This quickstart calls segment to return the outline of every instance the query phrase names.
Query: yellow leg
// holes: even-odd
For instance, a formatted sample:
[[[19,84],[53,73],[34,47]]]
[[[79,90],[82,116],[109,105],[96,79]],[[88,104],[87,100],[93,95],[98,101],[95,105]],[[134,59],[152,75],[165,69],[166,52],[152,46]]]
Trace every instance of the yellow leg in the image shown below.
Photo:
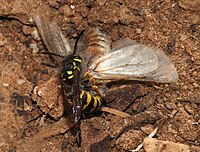
[[[90,82],[94,85],[96,84],[96,82],[93,76],[88,72],[86,72],[83,77],[83,78],[87,77]]]
[[[96,92],[98,94],[100,94],[100,91],[98,86],[94,85],[92,86],[92,90]]]
[[[91,83],[92,84],[91,89],[93,92],[94,90],[97,94],[101,94],[100,93],[99,87],[95,85],[96,83],[96,82],[93,76],[88,72],[86,72],[83,77],[83,78],[87,78]]]

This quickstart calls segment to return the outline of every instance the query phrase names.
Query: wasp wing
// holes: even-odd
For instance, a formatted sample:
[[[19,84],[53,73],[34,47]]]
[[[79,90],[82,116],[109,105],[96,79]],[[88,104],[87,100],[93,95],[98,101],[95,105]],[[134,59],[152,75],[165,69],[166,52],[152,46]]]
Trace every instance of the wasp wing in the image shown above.
[[[124,38],[118,43],[116,45],[110,52],[114,52],[115,51],[123,48],[126,47],[136,44],[137,42],[127,37],[125,38]]]
[[[33,17],[36,25],[44,43],[47,48],[49,52],[57,54],[62,56],[66,56],[72,52],[71,49],[71,47],[69,43],[68,39],[65,38],[62,33],[60,29],[56,23],[55,22],[51,22],[49,21],[45,18],[41,16],[37,15],[36,15]]]
[[[91,74],[97,79],[118,80],[122,79],[129,80],[134,80],[153,81],[165,83],[172,82],[176,81],[178,78],[178,74],[176,69],[171,61],[165,54],[165,53],[158,49],[153,47],[138,43],[128,38],[125,38],[112,50],[108,54],[104,55],[95,62],[90,65]]]

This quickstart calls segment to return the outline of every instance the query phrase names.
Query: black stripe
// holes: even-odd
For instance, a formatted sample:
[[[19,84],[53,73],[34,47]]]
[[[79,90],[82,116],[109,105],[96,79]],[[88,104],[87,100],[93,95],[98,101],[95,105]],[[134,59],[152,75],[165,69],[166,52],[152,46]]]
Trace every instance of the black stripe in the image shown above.
[[[106,39],[105,41],[104,38],[102,35],[97,35],[99,36],[95,36],[93,37],[98,37],[91,40],[90,39],[90,44],[91,42],[94,43],[96,41],[100,41],[106,43],[108,43]],[[100,37],[102,38],[99,38]]]
[[[88,106],[84,109],[83,110],[84,113],[91,113],[91,109],[95,108],[94,107],[94,98],[95,97],[91,96],[91,100],[89,102]],[[90,94],[89,93],[89,95],[90,95]]]
[[[106,48],[102,45],[98,44],[91,44],[88,46],[100,47],[104,49]]]
[[[82,103],[82,107],[83,106],[87,104],[87,94],[84,90],[84,93],[81,99]]]
[[[101,104],[100,105],[101,99],[99,101],[97,97],[95,97],[97,102],[97,104],[94,110],[93,111],[99,110],[97,109],[99,108]]]

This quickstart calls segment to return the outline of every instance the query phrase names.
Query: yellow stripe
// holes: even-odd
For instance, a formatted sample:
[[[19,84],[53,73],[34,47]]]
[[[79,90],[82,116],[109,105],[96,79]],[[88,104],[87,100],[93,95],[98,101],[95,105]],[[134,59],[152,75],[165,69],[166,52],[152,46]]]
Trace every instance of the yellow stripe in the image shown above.
[[[86,92],[83,92],[87,94],[87,102],[86,100],[87,104],[83,106],[83,110],[88,106],[91,100],[91,95]]]
[[[89,76],[89,74],[90,73],[86,72],[83,77]]]
[[[100,107],[102,103],[101,100],[102,99],[99,95],[97,98],[97,99],[99,103],[99,107]]]
[[[95,107],[89,111],[91,112],[96,108],[97,104],[98,100],[97,102],[98,98],[99,97],[94,97],[93,95],[94,101],[93,106]]]
[[[68,71],[66,72],[70,75],[74,73],[72,71]]]
[[[81,63],[83,61],[80,59],[74,58],[73,60]]]
[[[80,96],[81,100],[84,94],[84,91],[82,89],[81,92]]]
[[[73,77],[73,75],[72,75],[68,77],[68,79],[72,79]]]
[[[76,68],[76,63],[74,62],[72,62],[74,67],[75,70]]]

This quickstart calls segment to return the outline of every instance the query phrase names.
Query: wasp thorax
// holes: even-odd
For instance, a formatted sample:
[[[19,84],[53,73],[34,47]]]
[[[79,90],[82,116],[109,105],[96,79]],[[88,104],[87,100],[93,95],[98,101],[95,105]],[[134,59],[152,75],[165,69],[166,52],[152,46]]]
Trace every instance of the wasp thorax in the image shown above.
[[[74,72],[74,71],[78,69],[80,72],[80,65],[82,61],[82,58],[79,56],[69,56],[65,58],[62,63],[63,64],[63,68],[61,74],[61,79],[65,82],[69,84],[71,84],[73,78]]]
[[[68,68],[74,69],[73,68],[80,65],[82,61],[82,58],[79,56],[73,56],[69,55],[71,56],[67,56],[62,62],[63,67]]]

